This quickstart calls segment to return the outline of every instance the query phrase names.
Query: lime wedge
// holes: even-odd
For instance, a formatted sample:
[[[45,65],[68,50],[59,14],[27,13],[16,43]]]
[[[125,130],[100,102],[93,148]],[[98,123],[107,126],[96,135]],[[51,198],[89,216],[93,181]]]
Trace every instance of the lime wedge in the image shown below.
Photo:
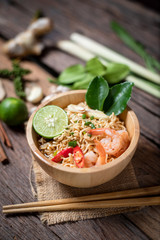
[[[56,136],[61,134],[67,126],[68,124],[68,118],[66,112],[61,108],[57,106],[53,105],[49,105],[39,109],[34,116],[33,121],[33,127],[36,132],[41,136],[47,138],[52,138]]]

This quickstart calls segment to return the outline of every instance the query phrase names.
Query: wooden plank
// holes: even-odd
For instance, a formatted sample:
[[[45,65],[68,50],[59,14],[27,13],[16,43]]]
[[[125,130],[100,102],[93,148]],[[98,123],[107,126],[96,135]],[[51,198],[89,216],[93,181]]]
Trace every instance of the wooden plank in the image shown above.
[[[160,161],[158,160],[160,155],[160,150],[152,143],[148,141],[142,136],[141,135],[137,150],[132,160],[132,161],[137,179],[141,187],[150,186],[155,186],[160,184],[160,177],[159,179],[160,171]],[[159,216],[160,212],[160,207],[156,207],[142,208],[142,210],[133,213],[129,213],[123,214],[131,221],[137,226],[148,236],[152,239],[159,239],[159,232],[160,234],[159,228],[160,220]]]
[[[136,240],[141,239],[149,239],[148,237],[144,235],[141,231],[135,228],[134,224],[131,224],[125,217],[121,215],[116,215],[118,216],[111,216],[106,218],[102,218],[93,220],[89,220],[81,221],[74,223],[67,223],[62,225],[62,224],[51,227],[62,239],[68,239],[68,234],[70,237],[69,239],[77,239],[77,238],[81,240],[85,239],[96,240],[106,239],[109,240],[120,240],[118,239],[127,240],[134,239],[136,235]]]
[[[77,27],[79,31],[83,31],[91,37],[95,36],[95,39],[101,41],[102,38],[107,44],[112,45],[120,51],[123,51],[127,53],[127,49],[115,36],[111,30],[109,26],[110,21],[115,18],[120,21],[123,22],[128,29],[139,40],[145,43],[149,48],[154,49],[154,53],[158,55],[157,50],[155,44],[158,44],[158,36],[159,32],[156,23],[158,23],[158,14],[148,11],[144,8],[139,7],[138,4],[133,4],[125,0],[122,0],[120,4],[118,0],[110,1],[100,1],[100,3],[94,0],[82,1],[84,2],[75,1],[74,4],[70,1],[64,0],[60,2],[51,2],[48,0],[46,0],[46,4],[44,7],[43,1],[39,1],[35,0],[33,4],[33,8],[31,10],[33,15],[34,9],[41,8],[50,16],[56,19],[56,25],[58,29],[61,25],[61,33],[67,36],[69,32]],[[31,1],[30,0],[25,3],[25,7],[29,12],[29,8]],[[52,7],[58,11],[50,11],[50,7]],[[148,27],[151,23],[152,28],[148,31]],[[154,36],[150,36],[152,31],[154,32]],[[132,51],[128,51],[128,53],[132,53],[132,57],[134,55]],[[65,21],[66,17],[64,16],[68,16],[68,21]],[[74,25],[69,23],[74,20]],[[119,44],[115,46],[115,41]],[[17,1],[20,5],[20,0],[16,0]],[[97,35],[98,31],[101,34]],[[82,9],[79,12],[78,9]],[[66,25],[67,28],[63,27]],[[102,19],[98,21],[97,19]],[[111,41],[112,38],[114,41]],[[136,14],[136,18],[134,17]]]
[[[145,233],[150,238],[156,240],[158,240],[160,235],[159,222],[160,211],[160,207],[147,207],[149,208],[144,208],[139,211],[132,213],[128,213],[124,215],[129,219]]]
[[[132,164],[133,164],[136,176],[139,183],[141,187],[151,186],[158,185],[160,184],[160,180],[159,176],[160,172],[160,161],[158,160],[160,155],[160,151],[159,148],[142,136],[140,136],[140,138],[136,152],[132,160]]]
[[[158,144],[160,144],[160,137],[159,139],[160,133],[160,127],[159,129],[160,123],[160,118],[158,116],[154,115],[150,112],[145,109],[144,107],[139,104],[135,103],[131,98],[131,102],[130,100],[129,105],[133,110],[136,114],[138,118],[140,124],[141,132],[143,135],[150,139],[154,142]]]

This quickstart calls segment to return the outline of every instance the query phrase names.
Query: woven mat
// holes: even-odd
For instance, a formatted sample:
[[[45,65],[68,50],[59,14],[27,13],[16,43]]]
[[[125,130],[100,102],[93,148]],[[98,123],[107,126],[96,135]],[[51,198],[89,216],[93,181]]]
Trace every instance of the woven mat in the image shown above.
[[[33,164],[33,168],[35,175],[35,181],[38,201],[67,198],[87,195],[94,194],[110,192],[115,191],[135,188],[139,187],[136,178],[132,164],[130,163],[127,167],[122,173],[112,180],[104,184],[97,187],[89,188],[86,189],[82,188],[76,188],[67,186],[58,182],[48,175],[42,169],[34,159]],[[55,212],[47,212],[40,214],[41,220],[49,225],[60,223],[68,221],[74,221],[88,219],[108,216],[136,210],[138,208],[110,208],[106,209],[100,209],[78,210],[63,211]]]

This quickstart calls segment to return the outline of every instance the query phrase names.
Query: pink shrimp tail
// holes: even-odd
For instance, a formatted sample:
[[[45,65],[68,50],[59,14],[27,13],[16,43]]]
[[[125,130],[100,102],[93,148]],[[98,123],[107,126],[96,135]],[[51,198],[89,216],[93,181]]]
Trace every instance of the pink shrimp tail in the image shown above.
[[[99,156],[96,163],[96,166],[105,164],[106,157],[106,153],[104,148],[101,143],[97,140],[94,140],[96,147],[96,148],[98,152]]]

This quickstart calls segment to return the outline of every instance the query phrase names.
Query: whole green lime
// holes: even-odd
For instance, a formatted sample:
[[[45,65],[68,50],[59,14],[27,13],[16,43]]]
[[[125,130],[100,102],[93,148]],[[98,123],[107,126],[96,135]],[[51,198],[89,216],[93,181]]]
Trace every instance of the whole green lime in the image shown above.
[[[10,126],[14,126],[19,125],[23,123],[27,120],[28,116],[28,111],[25,102],[20,99],[11,97],[9,98],[7,98],[1,102],[0,107],[0,119]]]

